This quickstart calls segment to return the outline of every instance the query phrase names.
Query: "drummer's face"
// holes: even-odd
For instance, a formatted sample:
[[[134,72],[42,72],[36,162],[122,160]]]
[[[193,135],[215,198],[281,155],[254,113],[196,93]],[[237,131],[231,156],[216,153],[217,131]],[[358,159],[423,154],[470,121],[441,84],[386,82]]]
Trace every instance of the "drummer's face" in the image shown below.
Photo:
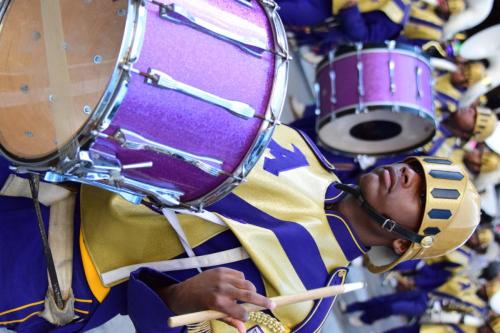
[[[438,9],[441,14],[449,15],[450,13],[449,6],[447,0],[439,0],[438,3]]]
[[[476,117],[476,109],[473,107],[467,107],[469,108],[464,108],[460,109],[454,113],[452,115],[459,130],[471,134],[473,133]]]
[[[412,230],[418,231],[423,213],[425,198],[425,182],[418,168],[404,163],[400,163],[378,168],[369,173],[362,175],[359,182],[362,193],[366,200],[381,214],[394,220]]]
[[[457,65],[457,69],[455,72],[451,73],[451,80],[454,85],[460,87],[465,88],[468,86],[468,82],[467,78],[465,74],[465,67],[463,63],[458,63]]]

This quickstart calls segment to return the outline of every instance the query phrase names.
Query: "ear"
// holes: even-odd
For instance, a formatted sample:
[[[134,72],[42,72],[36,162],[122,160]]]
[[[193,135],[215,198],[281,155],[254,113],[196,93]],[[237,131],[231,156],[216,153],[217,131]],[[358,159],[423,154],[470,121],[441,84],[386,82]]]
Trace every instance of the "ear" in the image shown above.
[[[411,245],[411,241],[404,239],[399,239],[401,238],[397,239],[392,242],[392,246],[394,251],[397,255],[401,255],[406,252]]]

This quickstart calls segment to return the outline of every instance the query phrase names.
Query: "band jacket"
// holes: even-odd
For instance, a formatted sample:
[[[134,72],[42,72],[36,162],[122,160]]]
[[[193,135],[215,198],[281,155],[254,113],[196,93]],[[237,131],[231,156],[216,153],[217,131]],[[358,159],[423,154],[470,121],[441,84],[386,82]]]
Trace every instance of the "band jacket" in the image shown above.
[[[78,332],[96,327],[118,314],[128,314],[139,332],[182,332],[184,328],[171,329],[167,327],[167,318],[173,314],[157,294],[154,287],[159,284],[165,286],[182,281],[199,273],[194,269],[164,272],[148,267],[148,263],[186,257],[177,236],[164,217],[146,207],[133,205],[123,200],[120,196],[90,187],[82,187],[80,199],[80,209],[75,215],[75,252],[73,267],[73,291],[76,298],[77,319],[64,327],[55,328],[37,315],[42,310],[47,284],[47,280],[41,244],[37,242],[35,217],[30,200],[0,197],[0,206],[2,219],[0,237],[3,245],[11,251],[1,251],[2,287],[0,302],[0,324],[18,332]],[[337,212],[325,210],[326,205],[337,202],[344,194],[334,187],[338,180],[331,167],[307,138],[285,126],[279,126],[265,153],[251,172],[247,181],[222,200],[206,208],[225,222],[226,226],[211,224],[196,216],[179,214],[179,219],[196,257],[242,246],[249,256],[245,259],[223,265],[244,272],[246,278],[254,283],[259,293],[271,296],[292,293],[325,286],[342,284],[346,276],[348,263],[367,251],[350,227],[348,219]],[[333,305],[334,298],[288,306],[266,313],[281,322],[287,331],[300,332],[313,332],[319,329]],[[104,283],[103,275],[133,265],[139,266],[128,277],[114,283]],[[271,332],[272,329],[250,321],[247,327],[256,332]],[[232,329],[214,321],[211,325],[213,332],[228,332]],[[23,237],[31,241],[22,241]]]

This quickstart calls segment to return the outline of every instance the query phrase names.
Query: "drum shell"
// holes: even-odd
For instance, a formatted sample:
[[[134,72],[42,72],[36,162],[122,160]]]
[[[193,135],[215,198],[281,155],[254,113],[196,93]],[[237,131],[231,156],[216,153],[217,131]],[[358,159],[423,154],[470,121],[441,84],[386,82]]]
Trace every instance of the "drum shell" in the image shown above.
[[[152,162],[154,167],[123,170],[121,176],[149,185],[183,192],[182,203],[199,199],[225,182],[247,158],[247,154],[265,125],[261,119],[254,118],[246,120],[235,116],[220,107],[174,91],[162,89],[146,84],[141,76],[133,75],[130,79],[127,93],[105,133],[112,136],[118,129],[126,129],[140,134],[149,140],[193,154],[223,161],[222,169],[229,175],[212,176],[196,167],[178,159],[146,150],[136,151],[121,147],[118,143],[99,137],[92,146],[92,150],[116,156],[123,165],[139,163]],[[141,54],[134,67],[143,70],[153,68],[166,73],[177,80],[219,96],[251,105],[259,116],[264,117],[269,113],[268,107],[274,82],[275,58],[271,52],[265,52],[261,58],[249,55],[236,46],[187,26],[162,19],[158,14],[158,7],[147,2],[148,17]],[[258,3],[252,8],[234,2],[217,0],[209,3],[241,17],[266,30],[269,39],[268,48],[274,49],[273,33],[269,21]]]
[[[419,52],[415,52],[411,47],[404,45],[391,50],[384,46],[366,46],[358,52],[352,47],[336,53],[333,62],[324,61],[318,66],[316,78],[319,88],[318,100],[319,104],[318,131],[320,131],[323,124],[329,121],[342,122],[342,117],[347,115],[358,114],[360,120],[372,111],[383,110],[394,113],[395,118],[399,112],[411,113],[410,118],[423,119],[430,126],[435,126],[433,102],[432,71],[428,58]],[[414,144],[394,150],[374,153],[373,155],[389,155],[413,149],[431,139],[435,130],[430,130],[421,140],[416,139]],[[372,154],[368,151],[349,151],[349,147],[336,147],[334,143],[322,143],[334,151],[352,155],[363,154]],[[390,66],[391,60],[394,64],[394,74],[391,82]],[[332,91],[331,71],[333,71],[335,80]],[[362,63],[362,74],[359,76],[358,63]],[[391,92],[391,83],[393,83],[395,89]],[[417,69],[421,72],[418,79]],[[363,95],[360,94],[361,87]]]

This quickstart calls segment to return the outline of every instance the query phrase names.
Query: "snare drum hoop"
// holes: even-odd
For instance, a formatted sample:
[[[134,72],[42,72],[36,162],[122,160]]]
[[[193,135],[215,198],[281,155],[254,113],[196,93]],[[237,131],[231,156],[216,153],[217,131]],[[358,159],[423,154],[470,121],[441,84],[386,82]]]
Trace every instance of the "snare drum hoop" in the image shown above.
[[[416,151],[425,144],[432,140],[436,132],[437,124],[436,119],[429,114],[422,111],[418,108],[401,104],[379,104],[365,105],[368,111],[378,111],[386,109],[391,112],[397,113],[401,113],[403,112],[415,115],[427,121],[433,126],[434,130],[423,140],[407,148],[379,154],[373,153],[355,153],[332,147],[322,140],[319,134],[319,130],[333,119],[340,118],[344,116],[351,115],[356,113],[356,108],[344,108],[341,112],[341,114],[329,115],[323,118],[317,117],[317,138],[318,144],[322,146],[325,149],[334,153],[347,155],[353,157],[361,155],[367,155],[381,157],[389,157],[413,151]],[[394,110],[399,107],[399,112]]]
[[[0,146],[0,151],[7,155],[9,160],[23,169],[35,171],[45,171],[50,168],[65,173],[79,161],[78,156],[79,148],[93,141],[96,137],[95,133],[107,129],[127,92],[130,77],[128,71],[123,69],[122,65],[133,64],[138,58],[141,51],[146,29],[146,17],[147,11],[144,3],[133,0],[128,0],[128,8],[124,36],[114,71],[99,103],[87,122],[71,142],[64,146],[60,151],[38,160],[22,160],[11,155]],[[277,12],[278,6],[273,0],[258,0],[259,4],[263,7],[271,26],[276,50],[275,55],[275,68],[273,85],[265,118],[249,150],[233,174],[238,177],[229,177],[213,190],[202,197],[179,205],[184,208],[186,204],[192,209],[198,210],[215,202],[231,192],[242,180],[247,176],[264,152],[279,121],[285,100],[286,90],[288,82],[289,54],[285,28]],[[145,190],[140,187],[133,189],[123,188],[123,192],[140,192]],[[4,10],[8,6],[3,6],[0,10]],[[71,162],[66,162],[68,157]]]
[[[375,103],[364,103],[363,105],[368,112],[376,110],[386,109],[392,112],[407,112],[416,115],[432,124],[435,129],[424,140],[408,148],[391,152],[378,154],[365,154],[367,155],[382,157],[388,157],[397,155],[406,152],[414,151],[431,140],[435,134],[437,126],[437,120],[430,114],[434,112],[434,109],[424,112],[421,107],[413,104],[394,103],[390,101],[378,101]],[[320,112],[316,112],[316,131],[318,144],[327,150],[339,154],[343,154],[354,157],[364,154],[354,153],[331,147],[320,138],[319,131],[322,127],[333,119],[340,118],[343,116],[350,115],[357,112],[358,104],[353,104],[338,109],[333,113],[321,118]],[[392,54],[400,54],[412,57],[421,61],[431,68],[430,57],[419,48],[409,44],[396,42],[393,49],[390,50]],[[340,60],[350,56],[357,55],[356,44],[346,44],[336,48],[334,61]],[[367,43],[359,50],[360,54],[367,54],[388,51],[389,47],[387,43]],[[329,59],[327,57],[318,64],[316,71],[316,82],[318,82],[318,77],[326,67],[330,65]],[[319,95],[316,97],[318,109],[321,109]],[[399,111],[394,110],[399,108]]]

